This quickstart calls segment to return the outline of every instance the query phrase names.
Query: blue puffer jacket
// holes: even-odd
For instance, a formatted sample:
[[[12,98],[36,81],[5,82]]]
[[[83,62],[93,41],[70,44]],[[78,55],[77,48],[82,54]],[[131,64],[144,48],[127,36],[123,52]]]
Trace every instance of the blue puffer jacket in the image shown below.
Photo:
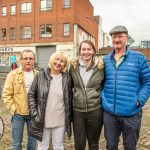
[[[139,112],[146,102],[150,95],[150,69],[148,65],[148,63],[145,57],[140,53],[139,52],[128,49],[127,48],[124,59],[117,69],[115,66],[115,61],[113,55],[114,55],[114,51],[104,57],[105,69],[105,81],[104,88],[102,92],[102,106],[104,110],[113,114],[120,116],[131,116]],[[136,103],[137,103],[138,100],[141,104],[137,107]]]

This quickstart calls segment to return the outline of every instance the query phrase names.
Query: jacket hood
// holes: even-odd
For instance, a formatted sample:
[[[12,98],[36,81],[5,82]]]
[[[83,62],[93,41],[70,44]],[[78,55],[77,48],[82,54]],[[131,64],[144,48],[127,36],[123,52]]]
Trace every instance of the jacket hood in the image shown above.
[[[95,65],[93,66],[96,66],[96,64],[98,69],[103,69],[104,67],[104,63],[102,58],[101,57],[97,59],[95,57],[94,63],[95,61]],[[74,67],[72,68],[76,69],[78,64],[79,64],[79,58],[73,58],[75,59],[71,59],[70,64]]]

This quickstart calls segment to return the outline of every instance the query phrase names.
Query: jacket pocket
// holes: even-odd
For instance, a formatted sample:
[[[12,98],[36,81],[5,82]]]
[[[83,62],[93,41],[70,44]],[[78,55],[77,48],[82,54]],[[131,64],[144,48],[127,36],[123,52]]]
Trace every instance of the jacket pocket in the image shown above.
[[[34,117],[35,122],[36,121],[37,122],[41,122],[41,120],[38,114]]]
[[[31,123],[33,127],[37,128],[41,128],[43,123],[41,120],[41,118],[38,114],[33,118],[31,119]]]
[[[14,82],[14,93],[17,94],[21,93],[22,91],[23,85],[23,81],[21,80]]]

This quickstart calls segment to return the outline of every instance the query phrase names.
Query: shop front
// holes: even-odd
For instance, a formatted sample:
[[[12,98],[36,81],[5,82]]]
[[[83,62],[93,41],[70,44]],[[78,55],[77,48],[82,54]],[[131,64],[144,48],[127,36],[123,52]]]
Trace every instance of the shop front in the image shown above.
[[[20,64],[20,56],[22,51],[26,49],[30,49],[31,50],[35,53],[35,47],[0,47],[0,66],[11,66],[12,62],[13,62],[15,61],[19,67]]]

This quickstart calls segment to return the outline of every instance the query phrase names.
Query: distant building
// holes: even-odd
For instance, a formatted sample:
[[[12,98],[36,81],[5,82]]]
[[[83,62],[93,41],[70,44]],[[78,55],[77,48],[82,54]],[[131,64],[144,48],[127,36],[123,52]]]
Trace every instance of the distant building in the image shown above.
[[[97,17],[99,27],[98,25],[98,49],[99,49],[103,47],[103,35],[102,24],[102,20],[101,16],[94,16]]]
[[[141,48],[137,47],[139,48],[135,47],[131,47],[132,50],[138,51],[144,54],[145,56],[148,60],[148,61],[150,65],[150,48]],[[97,52],[97,56],[104,56],[109,53],[115,48],[112,47],[106,47],[101,49],[99,50],[101,51]]]
[[[104,32],[103,33],[103,47],[109,47],[110,37],[109,39],[109,34]]]
[[[141,41],[140,47],[143,48],[150,48],[150,41]]]
[[[128,38],[127,45],[130,46],[136,41],[129,35],[128,34]]]
[[[21,0],[11,0],[13,1],[5,0],[1,0],[0,3],[1,12],[0,17],[0,65],[10,65],[9,61],[12,53],[16,55],[18,59],[21,52],[25,49],[30,49],[34,51],[37,55],[37,65],[43,68],[47,67],[49,57],[53,52],[58,51],[64,51],[71,57],[76,56],[78,46],[81,41],[87,39],[92,40],[95,44],[98,50],[98,23],[95,19],[93,15],[95,10],[89,0]]]
[[[107,34],[109,33],[105,33],[102,28],[102,20],[101,16],[95,16],[95,21],[97,17],[99,27],[98,28],[98,48],[99,50],[104,47],[109,47],[110,45],[109,46],[110,40],[110,36]]]

